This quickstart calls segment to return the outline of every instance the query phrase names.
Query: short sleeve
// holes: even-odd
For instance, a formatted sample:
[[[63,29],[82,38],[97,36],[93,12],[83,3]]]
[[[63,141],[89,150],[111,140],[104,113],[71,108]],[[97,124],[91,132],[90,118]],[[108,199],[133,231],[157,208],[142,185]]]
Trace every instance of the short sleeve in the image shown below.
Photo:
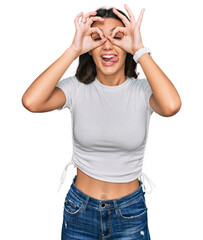
[[[148,78],[144,78],[141,80],[141,84],[144,95],[146,105],[148,110],[149,110],[150,114],[154,113],[153,112],[153,108],[152,110],[150,103],[149,102],[150,97],[153,92],[149,83],[147,79]]]
[[[57,83],[56,87],[60,88],[64,93],[66,97],[66,101],[64,105],[58,108],[57,109],[57,110],[61,110],[65,108],[69,108],[72,112],[73,103],[74,103],[77,91],[80,82],[78,80],[75,76],[70,76],[72,77],[68,77],[61,80]]]

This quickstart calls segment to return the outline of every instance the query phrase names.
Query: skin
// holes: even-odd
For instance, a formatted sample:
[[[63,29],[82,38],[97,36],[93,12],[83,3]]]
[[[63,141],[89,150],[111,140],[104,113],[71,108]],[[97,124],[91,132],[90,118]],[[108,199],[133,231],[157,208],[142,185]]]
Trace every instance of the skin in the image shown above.
[[[134,191],[139,187],[139,183],[138,179],[125,183],[115,183],[107,182],[95,179],[89,176],[83,172],[78,168],[77,169],[77,177],[75,183],[75,184],[81,191],[90,196],[97,199],[102,200],[108,200],[122,197]]]

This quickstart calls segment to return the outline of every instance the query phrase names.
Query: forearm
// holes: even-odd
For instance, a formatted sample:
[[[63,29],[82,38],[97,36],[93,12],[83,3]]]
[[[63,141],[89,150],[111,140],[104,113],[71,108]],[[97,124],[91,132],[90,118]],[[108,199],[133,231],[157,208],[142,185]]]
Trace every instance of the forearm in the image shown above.
[[[156,102],[162,110],[166,112],[171,111],[175,111],[179,109],[181,105],[181,100],[179,95],[176,89],[172,83],[164,73],[155,62],[149,54],[150,53],[144,53],[139,59],[139,64],[140,64],[149,83],[153,92],[154,97],[156,101]]]
[[[36,78],[28,88],[24,94],[22,98],[22,101],[24,105],[30,106],[39,105],[45,102],[49,97],[57,84],[65,72],[71,64],[78,56],[77,52],[75,52],[70,46],[62,55],[43,72]]]

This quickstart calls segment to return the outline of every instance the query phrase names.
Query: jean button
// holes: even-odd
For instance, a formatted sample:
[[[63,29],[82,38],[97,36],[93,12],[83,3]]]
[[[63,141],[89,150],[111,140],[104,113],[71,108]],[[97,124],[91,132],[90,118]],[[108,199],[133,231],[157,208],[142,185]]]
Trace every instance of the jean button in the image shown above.
[[[104,207],[105,207],[105,203],[102,203],[101,206]]]

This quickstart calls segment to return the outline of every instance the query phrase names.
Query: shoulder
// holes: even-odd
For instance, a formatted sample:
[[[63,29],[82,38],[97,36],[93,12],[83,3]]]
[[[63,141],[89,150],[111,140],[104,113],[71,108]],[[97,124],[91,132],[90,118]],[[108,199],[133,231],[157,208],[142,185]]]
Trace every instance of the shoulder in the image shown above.
[[[82,84],[77,78],[76,76],[72,75],[73,76],[66,77],[62,79],[58,82],[56,86],[59,87],[66,87],[64,88],[68,87],[71,88],[75,88],[79,87],[80,84]]]
[[[147,78],[145,78],[137,79],[133,77],[129,79],[131,80],[133,86],[140,89],[140,90],[146,87],[148,84]]]
[[[73,76],[66,77],[60,80],[61,83],[62,81],[66,83],[72,82],[71,83],[77,84],[81,83],[77,78],[75,75],[71,75]]]
[[[129,79],[131,79],[133,83],[138,85],[141,84],[145,84],[147,80],[147,78],[136,78],[132,77]]]
[[[132,78],[132,80],[133,84],[136,89],[136,91],[140,93],[141,94],[146,97],[147,103],[148,101],[148,99],[151,95],[153,93],[150,85],[146,77],[139,79]]]

